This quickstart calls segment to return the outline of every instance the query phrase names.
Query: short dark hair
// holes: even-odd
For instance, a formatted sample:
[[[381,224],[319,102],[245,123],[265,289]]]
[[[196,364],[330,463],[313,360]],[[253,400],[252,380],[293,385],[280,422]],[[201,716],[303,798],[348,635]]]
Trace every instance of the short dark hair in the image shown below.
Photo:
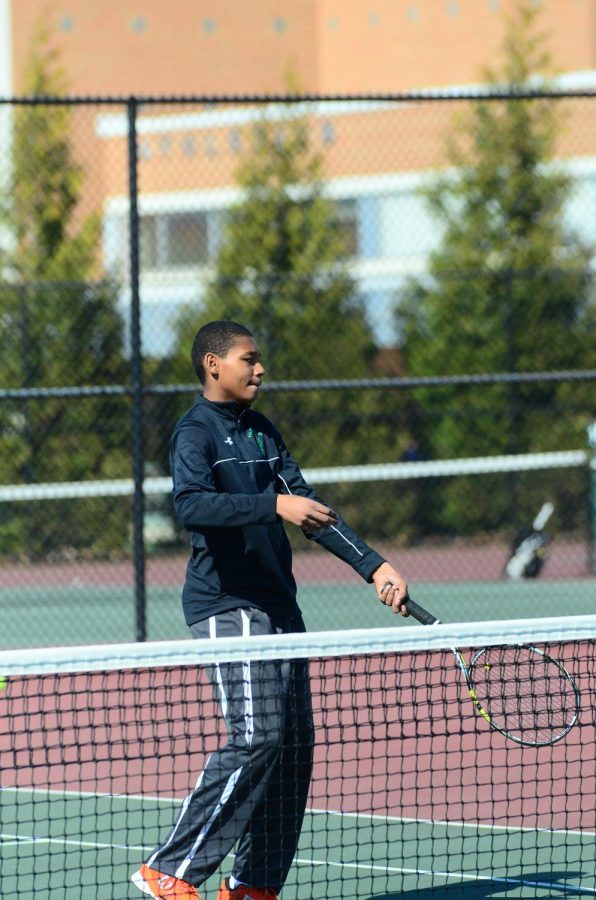
[[[203,361],[206,354],[210,352],[222,357],[226,355],[235,342],[237,337],[241,336],[254,337],[249,329],[238,323],[227,320],[218,320],[206,324],[199,329],[193,341],[191,356],[193,367],[201,384],[205,384],[205,371]]]

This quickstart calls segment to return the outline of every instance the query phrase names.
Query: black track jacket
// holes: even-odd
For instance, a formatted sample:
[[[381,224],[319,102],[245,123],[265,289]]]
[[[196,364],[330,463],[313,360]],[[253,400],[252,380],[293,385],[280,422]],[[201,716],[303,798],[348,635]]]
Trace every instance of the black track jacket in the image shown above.
[[[240,607],[256,607],[273,616],[286,618],[296,613],[296,585],[292,572],[292,554],[282,521],[276,514],[276,493],[315,497],[276,429],[266,417],[250,408],[236,403],[216,403],[199,396],[195,404],[177,423],[170,443],[170,462],[175,510],[180,522],[191,534],[192,554],[188,564],[183,596],[184,615],[188,626],[217,613]],[[318,532],[314,539],[335,555],[348,563],[367,581],[384,559],[364,542],[340,519],[337,525]]]

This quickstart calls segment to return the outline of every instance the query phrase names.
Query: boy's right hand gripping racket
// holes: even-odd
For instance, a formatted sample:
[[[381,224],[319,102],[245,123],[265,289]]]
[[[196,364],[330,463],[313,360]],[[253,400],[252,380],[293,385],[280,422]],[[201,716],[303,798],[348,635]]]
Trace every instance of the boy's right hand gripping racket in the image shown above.
[[[565,737],[578,720],[580,709],[580,695],[575,683],[563,665],[538,648],[527,644],[512,644],[486,647],[473,653],[467,664],[458,648],[451,648],[457,663],[465,678],[470,696],[477,710],[492,727],[509,739],[526,746],[542,746],[554,744]],[[408,597],[407,606],[410,614],[422,624],[428,625],[441,624],[439,620]]]

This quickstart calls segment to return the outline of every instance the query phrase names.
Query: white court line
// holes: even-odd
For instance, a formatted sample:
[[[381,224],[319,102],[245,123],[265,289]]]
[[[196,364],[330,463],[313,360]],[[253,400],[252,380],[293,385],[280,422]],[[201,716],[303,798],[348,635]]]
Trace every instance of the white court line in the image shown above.
[[[515,885],[523,887],[541,888],[563,892],[573,892],[596,896],[596,888],[584,887],[580,885],[532,881],[521,878],[503,878],[495,876],[481,875],[477,873],[453,872],[358,863],[338,862],[295,857],[294,864],[316,867],[321,866],[361,870],[372,872],[377,871],[386,874],[398,874],[425,875],[433,878],[438,877],[449,879],[480,881],[492,883]],[[41,838],[4,834],[0,834],[0,840],[3,845],[12,843],[58,844],[62,846],[69,846],[141,852],[150,852],[151,848],[140,846],[69,840],[64,838]]]
[[[462,829],[467,829],[510,832],[515,833],[521,832],[558,834],[583,837],[596,837],[596,832],[573,829],[559,829],[537,828],[526,826],[500,825],[495,823],[469,822],[452,820],[424,819],[413,817],[386,816],[378,814],[372,814],[361,812],[345,812],[313,808],[309,808],[305,811],[314,814],[321,814],[343,818],[357,818],[362,817],[373,821],[386,822],[390,824],[418,824],[431,826],[454,827]]]
[[[542,833],[557,834],[581,837],[596,837],[596,831],[590,831],[574,829],[560,829],[536,828],[529,826],[500,825],[495,823],[471,822],[451,820],[427,819],[412,817],[389,816],[360,812],[346,812],[316,808],[307,808],[306,813],[332,816],[342,818],[364,818],[369,820],[394,824],[404,823],[478,830],[498,831],[514,833]],[[102,792],[59,790],[40,787],[0,787],[0,792],[12,792],[39,793],[44,795],[61,797],[134,800],[170,804],[181,804],[185,798],[142,794],[129,794]]]
[[[141,846],[77,840],[62,838],[38,837],[31,835],[20,835],[16,834],[0,833],[0,844],[3,846],[17,845],[23,843],[48,844],[58,844],[64,846],[84,847],[98,849],[118,849],[128,851],[148,852],[155,848]]]
[[[375,870],[389,874],[404,874],[436,876],[451,879],[461,879],[522,886],[527,887],[537,887],[566,892],[574,891],[592,895],[596,895],[596,888],[586,887],[562,883],[558,883],[531,881],[523,879],[494,877],[475,873],[451,872],[400,867],[394,867],[365,864],[310,860],[310,859],[295,858],[293,863],[305,865],[337,867],[358,869]]]
[[[297,865],[323,866],[382,872],[386,874],[407,874],[463,880],[476,880],[566,892],[574,892],[596,896],[596,889],[580,885],[548,883],[521,879],[484,876],[477,873],[450,872],[359,863],[337,862],[296,857],[294,861]],[[393,824],[413,824],[515,833],[520,832],[538,832],[569,835],[577,837],[596,836],[596,832],[559,829],[532,828],[525,826],[512,826],[470,822],[411,818],[354,812],[344,813],[339,811],[316,808],[310,808],[306,811],[311,814],[333,816],[341,818],[359,818]],[[7,787],[0,790],[17,793],[22,792],[49,796],[134,801],[173,804],[181,803],[183,798],[132,794],[119,794],[63,790],[32,787]],[[92,842],[53,838],[6,834],[0,834],[0,839],[4,847],[21,843],[40,843],[101,849],[113,849],[146,853],[152,851],[153,847]]]

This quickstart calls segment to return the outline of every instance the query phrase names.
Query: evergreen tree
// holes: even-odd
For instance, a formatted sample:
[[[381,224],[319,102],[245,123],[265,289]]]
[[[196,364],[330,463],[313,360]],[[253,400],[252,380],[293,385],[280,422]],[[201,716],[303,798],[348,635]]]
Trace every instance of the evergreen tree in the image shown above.
[[[376,348],[356,286],[348,270],[348,235],[341,221],[339,206],[323,190],[323,158],[311,145],[312,122],[295,107],[288,107],[276,120],[263,118],[251,131],[250,147],[236,175],[243,197],[227,214],[213,278],[202,311],[188,310],[179,320],[177,351],[167,379],[180,384],[189,381],[191,343],[198,328],[209,320],[234,319],[250,327],[261,346],[267,382],[373,377]],[[388,412],[386,393],[344,389],[331,391],[316,390],[278,393],[263,391],[258,407],[280,427],[289,448],[304,468],[386,461],[400,458],[404,436],[396,424],[402,397],[392,394],[393,411]],[[398,503],[385,490],[379,502],[363,503],[364,485],[337,485],[320,487],[326,499],[337,506],[353,525],[371,538],[386,538],[407,529],[409,500]],[[186,397],[175,413],[189,405]]]
[[[179,348],[172,377],[188,381],[190,345],[198,327],[209,320],[225,318],[241,321],[253,330],[261,346],[268,381],[353,378],[369,376],[375,347],[354,283],[347,270],[346,244],[336,204],[323,194],[321,156],[311,148],[309,119],[289,108],[277,122],[263,119],[253,130],[251,147],[237,174],[243,199],[228,212],[214,277],[207,291],[204,309],[199,316],[190,310],[179,323]],[[358,461],[370,458],[371,446],[362,439],[362,394],[315,391],[313,393],[264,394],[259,405],[274,416],[303,465]]]
[[[20,105],[15,109],[10,183],[1,203],[2,224],[9,238],[0,257],[0,342],[0,382],[8,389],[120,383],[126,379],[122,322],[116,308],[117,286],[98,276],[99,218],[94,214],[79,223],[77,213],[83,185],[83,171],[74,158],[70,139],[71,111],[68,105]],[[17,400],[2,405],[0,416],[1,478],[6,483],[56,482],[129,475],[126,402],[111,399],[49,398],[41,400]],[[0,511],[0,552],[36,557],[84,548],[96,553],[122,548],[127,540],[126,511],[111,500],[60,500],[18,504]],[[40,26],[35,38],[25,80],[25,93],[30,96],[58,96],[64,93],[65,81],[56,54],[48,48],[47,30]]]
[[[554,160],[557,139],[565,123],[560,102],[548,97],[521,99],[514,97],[544,77],[550,62],[541,36],[536,33],[536,6],[528,0],[522,0],[508,24],[503,50],[504,68],[485,73],[489,89],[509,92],[508,100],[478,100],[456,126],[447,151],[453,172],[439,179],[426,194],[431,209],[444,226],[443,242],[430,259],[429,277],[410,284],[400,316],[404,335],[404,354],[410,375],[450,375],[468,373],[563,370],[587,367],[593,350],[594,309],[591,304],[590,251],[565,226],[564,209],[572,188],[570,178]],[[423,414],[417,437],[429,454],[442,458],[566,448],[583,444],[584,417],[568,415],[564,421],[553,412],[570,401],[569,384],[542,383],[529,386],[506,386],[475,390],[447,388],[417,394]],[[441,495],[439,524],[455,531],[498,523],[510,508],[506,490],[497,493],[468,479],[469,485],[453,480]],[[573,388],[576,404],[582,389]]]

